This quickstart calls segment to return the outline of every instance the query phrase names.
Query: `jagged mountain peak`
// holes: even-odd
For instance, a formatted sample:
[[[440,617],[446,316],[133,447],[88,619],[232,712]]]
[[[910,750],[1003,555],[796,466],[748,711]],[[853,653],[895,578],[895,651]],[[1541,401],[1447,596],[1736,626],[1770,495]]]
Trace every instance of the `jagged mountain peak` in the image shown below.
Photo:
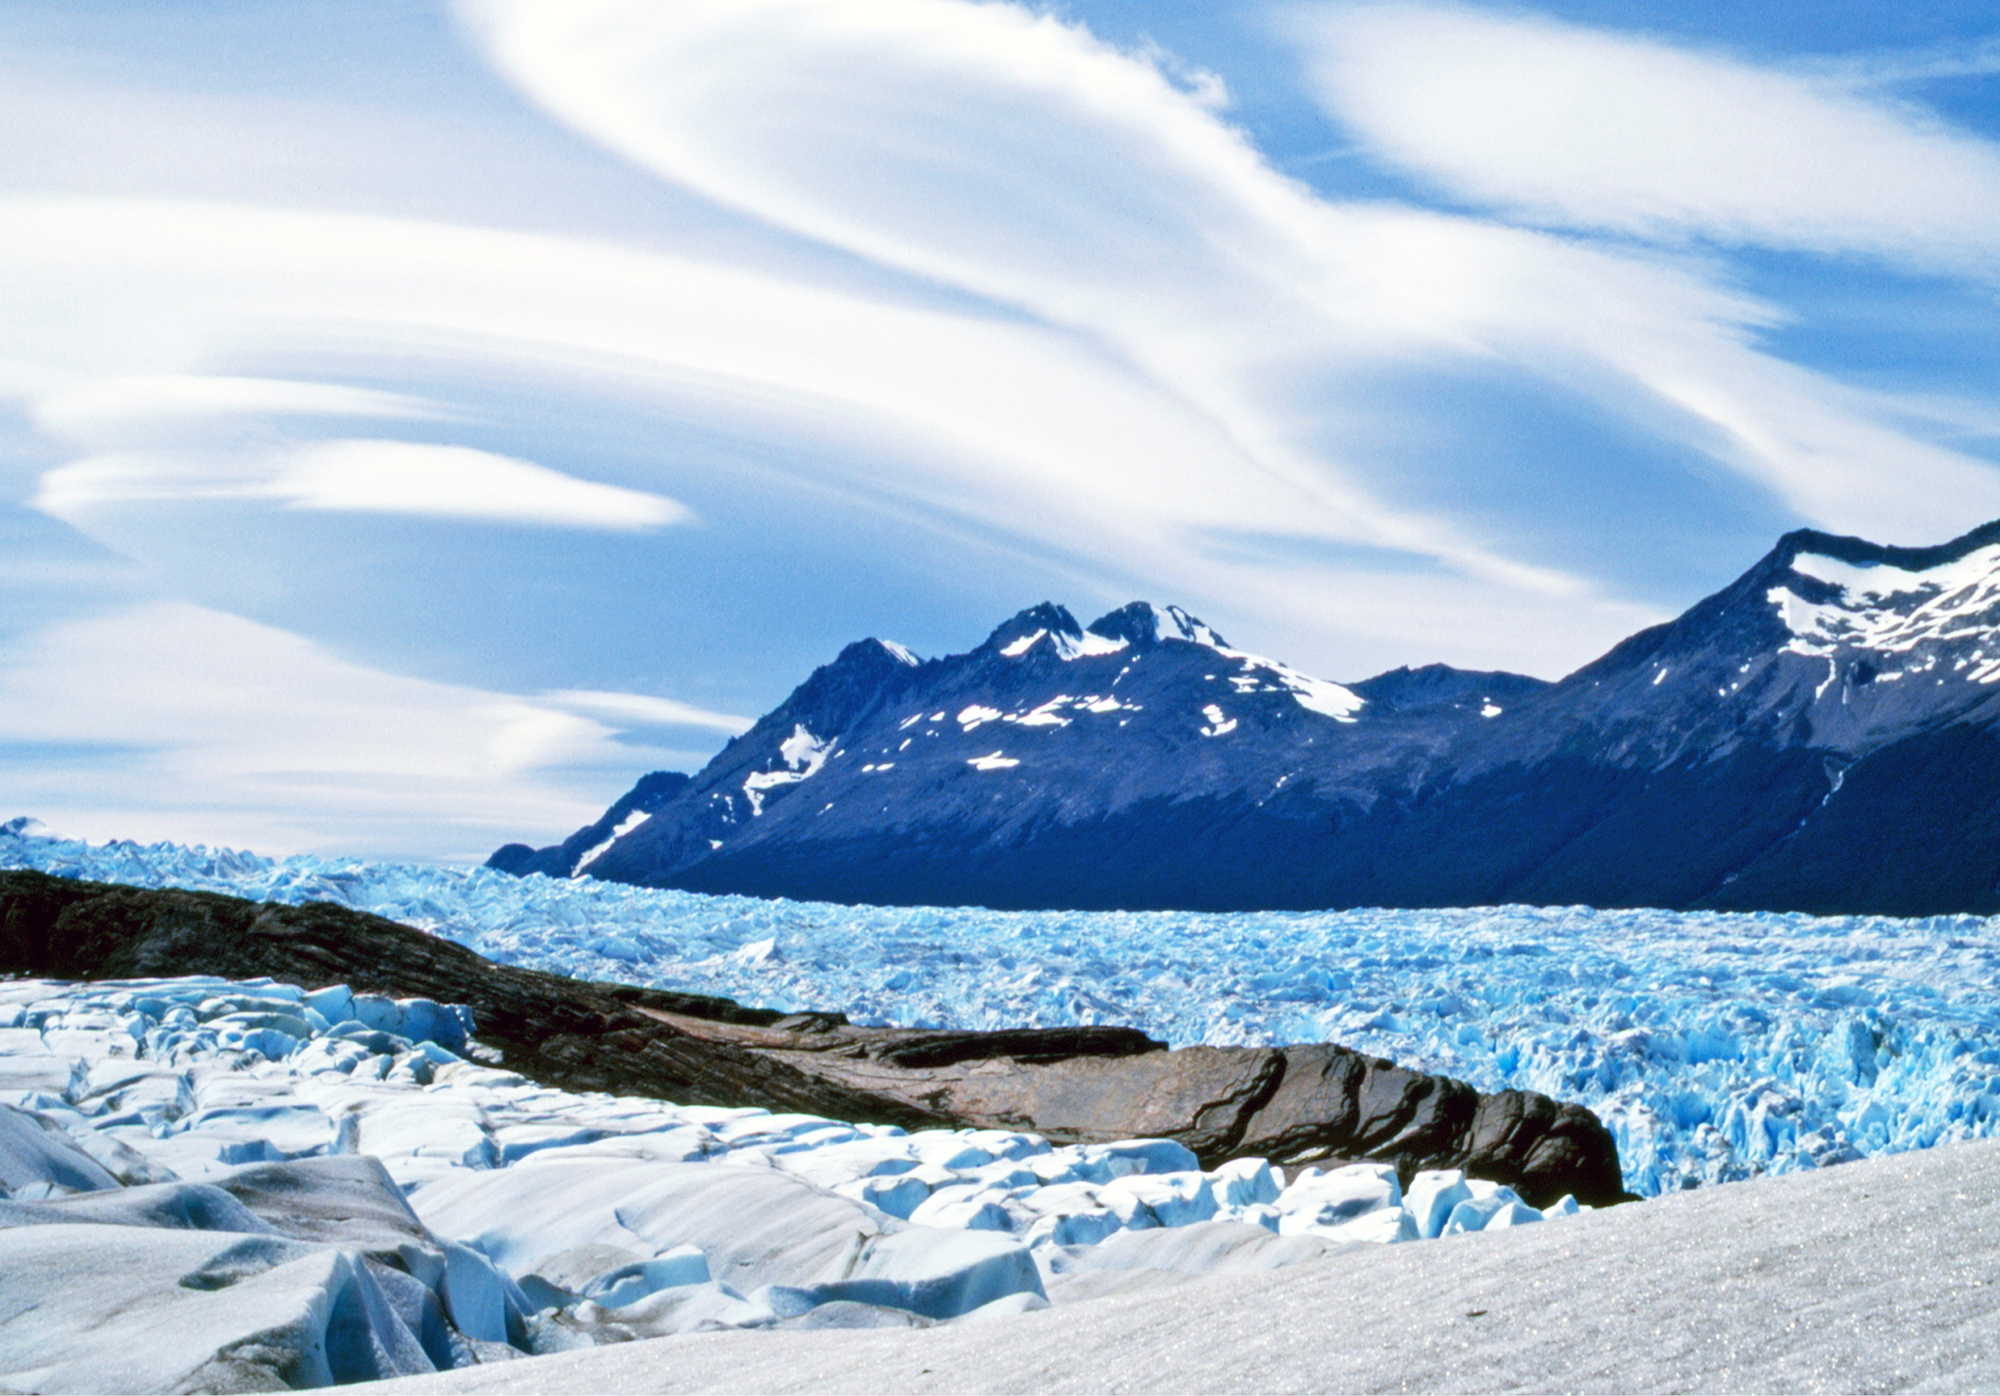
[[[850,645],[682,787],[647,786],[557,850],[505,849],[495,865],[719,892],[900,903],[1211,908],[1539,903],[1929,911],[2000,906],[2000,524],[1935,548],[1903,550],[1806,530],[1791,534],[1733,584],[1559,682],[1431,665],[1400,668],[1345,687],[1232,648],[1184,609],[1134,601],[1085,626],[1054,602],[1023,610],[972,651],[922,661],[879,640]]]
[[[1225,640],[1203,622],[1177,605],[1161,607],[1145,601],[1134,601],[1092,622],[1088,629],[1091,633],[1115,640],[1122,640],[1139,649],[1145,649],[1167,640],[1182,640],[1218,649],[1229,649]]]
[[[1018,613],[993,631],[979,649],[1016,659],[1043,648],[1065,660],[1114,653],[1127,648],[1145,652],[1166,641],[1183,641],[1227,652],[1227,642],[1209,626],[1177,605],[1159,606],[1147,601],[1134,601],[1101,617],[1086,627],[1079,625],[1071,611],[1059,604],[1047,601]]]
[[[894,642],[872,637],[845,645],[831,665],[822,667],[880,668],[886,665],[909,668],[920,667],[922,660],[905,647]]]
[[[995,629],[974,654],[992,653],[1008,659],[1020,659],[1038,653],[1052,654],[1063,661],[1115,653],[1127,647],[1128,640],[1108,636],[1094,629],[1085,630],[1067,608],[1052,602],[1044,602],[1019,613]]]
[[[880,698],[881,693],[909,675],[921,671],[921,661],[901,646],[872,638],[847,644],[833,661],[816,669],[781,705],[759,723],[759,727],[774,722],[789,732],[791,724],[803,722],[816,731],[840,731]]]
[[[1941,659],[1980,683],[2000,679],[2000,649],[1988,637],[1986,623],[2000,618],[2000,525],[1992,525],[1935,549],[1867,548],[1800,544],[1791,549],[1784,575],[1773,578],[1764,595],[1789,635],[1784,647],[1792,653],[1829,659],[1851,651],[1869,651],[1899,670],[1934,667]],[[1830,539],[1823,543],[1852,544],[1858,540]]]
[[[872,641],[898,663],[909,668],[921,667],[924,660],[904,646],[896,642],[877,638]]]
[[[1414,668],[1403,666],[1346,686],[1367,700],[1404,713],[1421,713],[1465,706],[1484,712],[1487,707],[1498,708],[1552,687],[1549,681],[1510,672],[1462,670],[1439,662]]]
[[[1084,634],[1083,628],[1067,608],[1053,601],[1045,601],[1019,612],[996,627],[979,647],[979,651],[995,651],[1015,658],[1043,636],[1054,635],[1080,641]]]
[[[2000,520],[1938,546],[1902,547],[1808,529],[1791,531],[1749,570],[1675,619],[1636,633],[1567,680],[1602,684],[1642,670],[1651,682],[1670,682],[1672,673],[1700,672],[1706,684],[1725,671],[1745,672],[1786,654],[1824,660],[1852,659],[1879,673],[1884,657],[1892,669],[1935,669],[1940,644],[1950,651],[1946,670],[1964,675],[1987,658],[2000,658],[2000,647],[1985,641],[1984,627],[2000,624]]]
[[[2000,520],[1991,521],[1942,544],[1917,546],[1882,544],[1855,536],[1833,534],[1809,528],[1787,532],[1752,573],[1768,566],[1792,567],[1800,555],[1820,556],[1862,567],[1885,565],[1905,570],[1922,571],[1958,560],[1970,553],[2000,543]]]

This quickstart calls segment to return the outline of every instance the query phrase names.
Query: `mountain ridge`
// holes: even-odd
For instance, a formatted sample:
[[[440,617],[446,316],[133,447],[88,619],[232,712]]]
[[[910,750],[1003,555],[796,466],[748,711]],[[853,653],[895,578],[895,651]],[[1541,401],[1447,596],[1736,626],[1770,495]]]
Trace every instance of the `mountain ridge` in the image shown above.
[[[492,860],[508,870],[818,900],[1092,909],[1239,909],[1547,903],[1922,914],[2000,909],[2000,520],[1940,545],[1909,549],[1805,529],[1788,533],[1742,576],[1672,620],[1640,631],[1557,682],[1432,665],[1339,685],[1235,648],[1187,611],[1135,601],[1085,626],[1053,601],[1017,612],[970,652],[924,660],[879,639],[852,643],[684,784],[652,775],[596,823],[549,850],[510,845]]]

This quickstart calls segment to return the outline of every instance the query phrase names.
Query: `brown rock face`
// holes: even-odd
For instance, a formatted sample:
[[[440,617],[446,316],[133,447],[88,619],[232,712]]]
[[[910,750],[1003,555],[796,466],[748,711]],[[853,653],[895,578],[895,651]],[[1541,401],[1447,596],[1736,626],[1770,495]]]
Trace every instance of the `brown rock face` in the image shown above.
[[[464,1004],[473,1008],[479,1040],[498,1050],[508,1068],[552,1087],[643,1095],[685,1103],[768,1108],[912,1128],[973,1126],[1031,1130],[1061,1144],[1163,1136],[1183,1142],[1208,1168],[1234,1157],[1259,1156],[1281,1164],[1366,1160],[1393,1162],[1406,1181],[1422,1168],[1454,1168],[1510,1185],[1535,1206],[1569,1193],[1594,1206],[1623,1198],[1614,1142],[1589,1111],[1528,1092],[1483,1095],[1454,1079],[1425,1075],[1330,1044],[1272,1048],[1167,1048],[1132,1028],[1096,1027],[983,1033],[857,1027],[838,1014],[783,1015],[701,995],[586,982],[490,962],[458,945],[391,921],[324,903],[288,906],[196,892],[140,889],[0,872],[0,973],[87,980],[195,974],[274,978],[311,988],[342,981],[358,990]]]

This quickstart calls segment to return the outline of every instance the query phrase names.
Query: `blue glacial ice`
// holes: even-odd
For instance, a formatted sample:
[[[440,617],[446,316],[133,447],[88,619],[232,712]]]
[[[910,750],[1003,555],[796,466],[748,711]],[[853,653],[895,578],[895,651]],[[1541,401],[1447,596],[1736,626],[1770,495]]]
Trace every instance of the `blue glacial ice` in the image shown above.
[[[422,927],[499,960],[572,974],[714,994],[788,1010],[842,1010],[859,1022],[974,1028],[1113,1023],[1134,1025],[1177,1046],[1333,1041],[1488,1089],[1529,1088],[1589,1106],[1615,1133],[1629,1188],[1643,1195],[2000,1133],[2000,935],[1984,917],[1892,918],[1528,908],[1294,913],[1002,913],[973,908],[871,908],[710,896],[447,867],[304,857],[272,859],[230,850],[0,836],[0,865],[144,886],[182,886],[282,902],[327,900]]]

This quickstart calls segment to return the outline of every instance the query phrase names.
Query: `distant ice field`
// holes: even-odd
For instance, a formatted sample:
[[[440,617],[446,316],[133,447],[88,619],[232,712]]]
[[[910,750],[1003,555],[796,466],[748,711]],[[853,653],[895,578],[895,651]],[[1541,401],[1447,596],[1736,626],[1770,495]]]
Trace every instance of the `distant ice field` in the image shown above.
[[[278,860],[227,850],[0,836],[0,865],[145,886],[179,886],[280,902],[331,901],[428,929],[505,963],[723,996],[764,1007],[842,1011],[858,1022],[973,1028],[1128,1023],[1179,1046],[1333,1041],[1488,1089],[1528,1088],[1589,1106],[1615,1133],[1629,1189],[1645,1195],[2000,1133],[2000,929],[1985,917],[1898,919],[1513,907],[1456,910],[1230,914],[999,912],[970,908],[876,908],[710,896],[454,868],[298,857]]]

